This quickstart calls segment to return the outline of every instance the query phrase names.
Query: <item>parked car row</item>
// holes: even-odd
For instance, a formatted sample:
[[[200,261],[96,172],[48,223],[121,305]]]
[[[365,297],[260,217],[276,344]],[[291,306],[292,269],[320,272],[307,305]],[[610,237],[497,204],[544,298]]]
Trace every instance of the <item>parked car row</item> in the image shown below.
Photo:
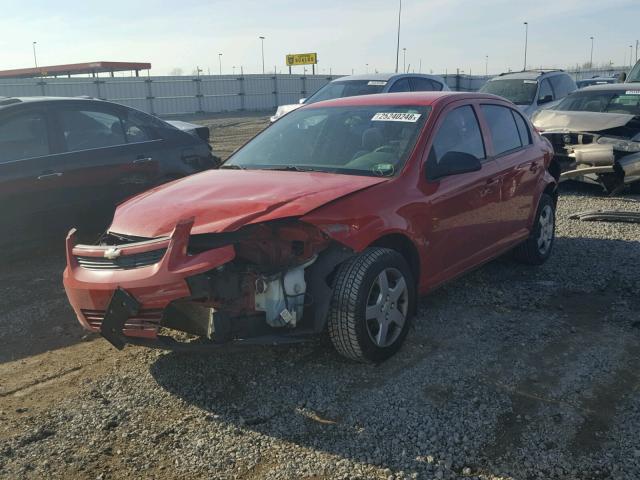
[[[488,83],[483,93],[454,93],[427,76],[399,75],[338,79],[280,118],[237,151],[219,167],[206,142],[208,130],[190,124],[168,123],[125,107],[94,100],[0,99],[0,171],[3,215],[15,223],[36,223],[54,218],[112,208],[119,202],[109,227],[96,243],[82,243],[75,228],[67,235],[64,287],[81,326],[100,334],[119,349],[128,344],[165,348],[220,348],[224,345],[294,343],[326,330],[338,352],[355,361],[379,362],[396,353],[408,333],[417,297],[507,251],[523,263],[539,265],[548,259],[553,249],[558,182],[565,177],[597,182],[612,192],[640,180],[640,90],[630,83],[593,86],[579,90],[565,72],[544,70],[501,75]],[[175,330],[200,337],[198,344],[180,343],[160,329]],[[420,80],[432,80],[435,91],[419,91]]]

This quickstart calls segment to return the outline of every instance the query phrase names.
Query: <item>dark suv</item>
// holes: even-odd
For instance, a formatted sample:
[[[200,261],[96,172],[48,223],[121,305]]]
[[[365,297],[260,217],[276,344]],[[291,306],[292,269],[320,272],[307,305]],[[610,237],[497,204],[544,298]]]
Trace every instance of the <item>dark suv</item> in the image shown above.
[[[219,162],[212,154],[208,141],[208,128],[183,123],[183,130],[150,115],[121,105],[93,99],[31,97],[27,98],[0,98],[0,218],[3,233],[2,244],[24,238],[23,233],[48,232],[79,222],[83,224],[106,225],[117,203],[130,196],[165,182],[217,166]],[[91,218],[81,215],[90,207],[92,211]]]

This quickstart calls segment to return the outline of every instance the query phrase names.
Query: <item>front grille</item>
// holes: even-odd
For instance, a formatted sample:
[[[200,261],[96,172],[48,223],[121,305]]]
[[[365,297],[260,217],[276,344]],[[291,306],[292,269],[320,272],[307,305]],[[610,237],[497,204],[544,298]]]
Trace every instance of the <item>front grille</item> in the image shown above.
[[[134,316],[127,319],[125,323],[124,330],[135,331],[156,331],[159,327],[163,310],[161,309],[148,309],[146,310],[141,310]],[[97,330],[100,330],[105,314],[105,310],[96,310],[82,309],[81,311],[86,320],[91,327]]]
[[[78,255],[76,258],[80,266],[87,269],[98,270],[103,270],[134,269],[152,265],[158,263],[165,255],[167,248],[155,250],[129,255],[124,255],[114,259],[110,259],[101,257],[83,256]]]

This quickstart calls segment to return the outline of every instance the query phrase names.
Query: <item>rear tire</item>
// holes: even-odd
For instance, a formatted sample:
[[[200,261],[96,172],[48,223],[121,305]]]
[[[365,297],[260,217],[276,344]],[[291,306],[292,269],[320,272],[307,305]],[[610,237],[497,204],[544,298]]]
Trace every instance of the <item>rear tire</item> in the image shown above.
[[[533,228],[528,239],[514,249],[514,258],[521,263],[532,265],[541,265],[548,259],[551,253],[555,237],[555,203],[553,198],[547,194],[542,194],[534,222]]]
[[[415,286],[411,271],[402,255],[393,250],[385,248],[369,248],[342,264],[336,274],[329,313],[328,324],[329,337],[337,351],[344,356],[353,360],[366,363],[377,363],[385,360],[398,351],[408,332],[409,322],[415,300]]]

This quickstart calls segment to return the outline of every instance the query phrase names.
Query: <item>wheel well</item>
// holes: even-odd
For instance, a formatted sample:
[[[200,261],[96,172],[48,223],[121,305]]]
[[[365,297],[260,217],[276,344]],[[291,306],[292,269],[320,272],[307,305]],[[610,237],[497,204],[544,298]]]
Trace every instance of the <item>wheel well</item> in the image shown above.
[[[378,239],[369,246],[372,247],[379,247],[392,249],[398,252],[403,256],[411,270],[415,282],[419,284],[420,274],[420,263],[418,251],[413,242],[407,237],[401,234],[389,234]]]
[[[562,169],[560,163],[554,158],[553,158],[550,163],[548,167],[548,169],[549,173],[553,176],[556,181],[559,181]]]
[[[558,197],[558,191],[557,184],[552,183],[548,185],[544,189],[543,193],[548,195],[552,198],[554,202],[554,207],[557,203]]]

